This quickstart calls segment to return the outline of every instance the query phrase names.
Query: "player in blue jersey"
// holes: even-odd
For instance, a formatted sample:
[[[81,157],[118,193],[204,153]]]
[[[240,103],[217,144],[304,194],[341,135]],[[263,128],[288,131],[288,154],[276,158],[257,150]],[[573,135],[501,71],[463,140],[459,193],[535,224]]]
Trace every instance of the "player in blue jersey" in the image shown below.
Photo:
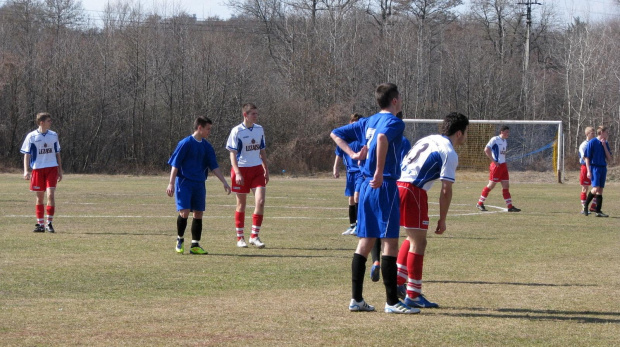
[[[252,228],[249,243],[259,248],[264,248],[265,244],[260,240],[259,235],[263,220],[266,191],[266,186],[269,180],[269,175],[267,164],[265,137],[263,127],[257,124],[258,116],[258,109],[254,104],[249,103],[242,105],[243,122],[232,129],[225,147],[230,151],[232,191],[236,193],[235,225],[237,240],[237,247],[247,248],[244,235],[245,212],[248,193],[253,190],[255,197],[255,206],[252,218]]]
[[[381,243],[376,241],[375,244],[371,252],[371,256],[373,264],[369,276],[373,282],[378,282],[380,279],[380,265]],[[409,140],[403,135],[400,154],[401,161],[405,156],[411,148],[411,144]],[[404,117],[401,111],[396,116],[401,119]]]
[[[587,216],[589,213],[588,206],[593,199],[596,198],[596,217],[608,217],[608,215],[602,212],[603,192],[605,185],[607,170],[607,163],[612,160],[611,150],[608,141],[609,134],[606,126],[599,126],[597,129],[597,137],[590,140],[587,145],[584,154],[584,158],[587,169],[587,177],[591,179],[593,189],[589,192],[584,206],[583,213]]]
[[[349,214],[348,212],[350,227],[341,235],[357,235],[356,229],[357,219],[357,209],[359,194],[359,186],[363,180],[363,178],[358,165],[358,160],[354,160],[352,159],[338,147],[336,147],[335,154],[335,158],[333,170],[333,178],[340,178],[340,163],[344,163],[346,170],[346,175],[345,194],[348,198]],[[348,144],[354,152],[360,152],[362,145],[358,140]],[[355,113],[350,116],[349,125],[364,117],[362,115]]]
[[[226,192],[230,195],[231,189],[221,172],[218,165],[213,147],[207,140],[211,130],[212,122],[209,118],[200,115],[194,122],[194,130],[193,134],[181,140],[167,163],[172,166],[170,175],[169,184],[166,190],[168,196],[176,195],[176,205],[179,212],[177,219],[177,232],[176,253],[184,254],[184,235],[190,211],[194,212],[191,228],[192,238],[190,254],[204,255],[208,253],[199,245],[202,233],[202,220],[206,205],[206,192],[205,183],[210,169],[222,183]]]
[[[452,186],[455,181],[455,172],[458,165],[458,156],[454,148],[465,143],[467,136],[468,118],[460,113],[451,113],[445,117],[443,124],[442,135],[431,135],[418,140],[405,157],[401,165],[402,171],[398,184],[401,211],[400,224],[405,230],[407,234],[407,238],[401,246],[397,261],[399,293],[402,295],[406,292],[405,304],[411,307],[424,308],[438,307],[438,304],[428,301],[422,294],[422,282],[423,262],[427,241],[427,232],[429,225],[427,192],[436,180],[440,180],[442,184],[439,201],[440,211],[435,234],[443,234],[446,229],[446,220],[452,197]],[[406,290],[402,289],[407,282]]]
[[[378,86],[375,91],[375,97],[381,110],[379,113],[354,123],[333,130],[330,135],[337,145],[354,160],[365,159],[361,170],[365,180],[360,189],[357,231],[359,241],[352,260],[352,298],[349,305],[349,311],[375,311],[374,307],[365,302],[363,295],[363,284],[367,258],[377,239],[381,239],[383,246],[383,255],[381,261],[382,276],[386,291],[386,302],[384,310],[387,313],[418,313],[419,309],[413,309],[405,305],[397,298],[397,280],[396,257],[398,253],[399,221],[399,205],[396,181],[400,176],[400,153],[404,124],[396,115],[402,109],[402,101],[396,85],[389,83],[385,83]],[[359,141],[365,144],[361,151],[355,153],[347,143]]]
[[[579,179],[581,187],[581,193],[580,197],[581,203],[581,212],[583,215],[583,208],[585,204],[587,198],[587,194],[591,183],[591,179],[587,177],[587,168],[585,162],[584,155],[588,142],[595,137],[595,132],[593,127],[587,126],[584,131],[586,136],[586,140],[581,143],[579,147],[579,158],[581,166],[580,171],[580,177]],[[590,212],[596,212],[596,199],[593,199],[589,209]]]
[[[62,181],[63,175],[60,152],[61,148],[59,142],[57,133],[51,130],[52,119],[49,113],[44,112],[36,114],[36,123],[39,127],[27,135],[20,150],[24,155],[24,171],[23,176],[25,180],[30,180],[30,190],[36,193],[35,211],[37,222],[33,232],[46,232],[55,233],[52,223],[55,212],[55,190],[58,182]],[[47,206],[44,207],[45,192],[47,195]],[[47,213],[47,223],[45,224],[45,213]],[[28,171],[32,167],[32,174]]]
[[[502,192],[507,208],[507,212],[519,212],[522,210],[513,206],[511,196],[509,189],[509,175],[506,162],[507,140],[510,134],[510,129],[506,124],[500,127],[500,134],[491,138],[485,147],[484,152],[485,154],[491,161],[489,169],[489,183],[483,190],[476,206],[481,211],[487,211],[484,203],[488,196],[488,195],[498,182],[500,182],[502,186]]]

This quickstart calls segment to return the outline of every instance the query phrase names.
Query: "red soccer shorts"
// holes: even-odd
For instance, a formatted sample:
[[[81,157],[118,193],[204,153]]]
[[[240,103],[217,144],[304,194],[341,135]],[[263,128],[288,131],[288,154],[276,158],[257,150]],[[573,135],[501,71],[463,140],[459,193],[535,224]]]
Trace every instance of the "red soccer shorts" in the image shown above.
[[[586,165],[581,165],[580,176],[579,181],[580,179],[580,185],[587,185],[587,186],[591,185],[591,179],[587,177],[587,169]]]
[[[490,173],[489,176],[489,180],[495,182],[505,181],[509,181],[509,176],[507,167],[506,163],[498,164],[494,162],[493,161],[490,165],[489,169]]]
[[[400,225],[405,228],[422,229],[427,230],[429,226],[428,207],[428,201],[427,194],[425,190],[417,187],[410,183],[397,181],[400,201]]]
[[[54,167],[51,167],[39,169],[33,169],[31,176],[30,191],[44,191],[48,188],[56,188],[58,179],[58,166]]]
[[[232,167],[231,170],[232,192],[237,193],[241,193],[245,194],[249,193],[251,189],[259,187],[265,187],[266,185],[265,173],[264,169],[262,165],[258,165],[251,167],[240,167],[239,169],[242,176],[244,180],[244,185],[241,186],[236,183],[236,175]]]

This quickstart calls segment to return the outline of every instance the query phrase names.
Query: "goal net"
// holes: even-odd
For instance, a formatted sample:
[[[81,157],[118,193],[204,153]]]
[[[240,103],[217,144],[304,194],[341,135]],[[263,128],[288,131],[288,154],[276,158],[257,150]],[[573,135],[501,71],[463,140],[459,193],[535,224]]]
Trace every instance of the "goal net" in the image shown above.
[[[510,129],[506,158],[510,171],[530,171],[547,172],[551,175],[557,175],[558,182],[562,183],[563,177],[562,128],[561,121],[546,121],[470,120],[467,142],[456,149],[459,156],[459,164],[458,169],[473,170],[488,170],[489,160],[484,153],[484,149],[490,138],[499,134],[499,130],[502,125],[507,125]],[[443,120],[423,119],[403,119],[406,125],[404,134],[412,144],[424,136],[441,133],[441,127]]]

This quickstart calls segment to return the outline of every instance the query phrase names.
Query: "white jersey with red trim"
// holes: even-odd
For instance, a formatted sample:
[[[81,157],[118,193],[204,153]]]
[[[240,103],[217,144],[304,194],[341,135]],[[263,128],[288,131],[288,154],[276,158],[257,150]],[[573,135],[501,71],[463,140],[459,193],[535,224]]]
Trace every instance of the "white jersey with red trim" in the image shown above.
[[[585,152],[588,142],[588,140],[585,140],[580,144],[579,149],[579,157],[580,163],[581,165],[585,165],[585,161],[584,158]]]
[[[257,124],[255,124],[249,128],[242,123],[232,129],[226,144],[226,148],[230,151],[236,151],[237,162],[239,167],[250,167],[257,166],[262,164],[262,160],[260,157],[260,151],[265,148],[265,139],[263,127]]]
[[[24,154],[30,154],[30,167],[33,169],[39,169],[58,166],[58,163],[56,153],[60,152],[61,148],[58,140],[58,136],[56,132],[49,130],[42,134],[38,129],[29,133],[26,137],[21,148],[20,152]]]
[[[419,140],[409,151],[402,160],[400,182],[408,182],[421,189],[428,191],[437,179],[446,181],[455,182],[455,172],[458,165],[458,156],[449,138],[442,135],[430,135]]]

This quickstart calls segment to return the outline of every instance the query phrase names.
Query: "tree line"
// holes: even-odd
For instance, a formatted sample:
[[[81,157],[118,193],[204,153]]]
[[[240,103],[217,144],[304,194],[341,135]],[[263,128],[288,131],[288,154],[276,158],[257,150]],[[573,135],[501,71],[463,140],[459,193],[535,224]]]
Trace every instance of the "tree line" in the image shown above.
[[[178,141],[189,134],[195,115],[206,115],[215,122],[210,138],[223,168],[230,168],[225,143],[230,129],[242,121],[241,105],[249,101],[259,106],[259,123],[265,127],[271,172],[306,174],[332,169],[334,146],[329,137],[330,130],[347,122],[350,113],[374,114],[377,110],[372,91],[377,84],[388,81],[398,85],[404,100],[404,117],[437,119],[452,111],[462,112],[472,119],[561,120],[565,128],[566,165],[573,163],[586,126],[609,125],[613,152],[618,153],[620,129],[620,18],[591,22],[576,18],[569,24],[558,23],[552,10],[542,5],[535,9],[529,33],[529,62],[524,65],[526,29],[523,5],[507,0],[472,0],[464,11],[460,0],[228,0],[236,15],[226,21],[216,18],[200,19],[183,12],[165,17],[122,2],[108,7],[95,23],[76,0],[8,0],[0,8],[0,159],[4,168],[21,168],[22,159],[19,150],[26,133],[34,128],[34,115],[42,111],[50,112],[54,120],[52,128],[60,134],[64,171],[75,173],[150,173],[168,170],[167,159]]]

